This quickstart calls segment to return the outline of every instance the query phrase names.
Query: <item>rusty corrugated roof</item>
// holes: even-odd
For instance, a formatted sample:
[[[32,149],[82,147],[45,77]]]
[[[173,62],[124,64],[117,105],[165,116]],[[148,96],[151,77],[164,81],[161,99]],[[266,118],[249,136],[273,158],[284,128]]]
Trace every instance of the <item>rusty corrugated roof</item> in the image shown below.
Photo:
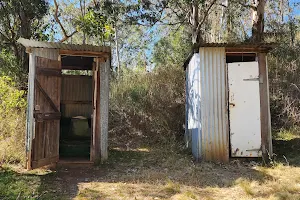
[[[68,44],[56,42],[45,42],[32,40],[21,38],[20,38],[16,41],[19,43],[28,48],[49,48],[54,49],[69,50],[78,51],[101,52],[105,52],[109,53],[111,52],[111,48],[107,46],[100,46],[86,45]]]

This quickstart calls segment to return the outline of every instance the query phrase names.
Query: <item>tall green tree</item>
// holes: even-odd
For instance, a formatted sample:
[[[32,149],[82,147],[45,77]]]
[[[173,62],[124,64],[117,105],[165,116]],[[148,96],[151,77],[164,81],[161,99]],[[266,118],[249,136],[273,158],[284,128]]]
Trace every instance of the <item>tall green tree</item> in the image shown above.
[[[0,48],[7,53],[12,53],[16,58],[16,60],[19,64],[20,70],[26,74],[28,70],[28,59],[24,48],[17,43],[17,39],[21,37],[29,39],[31,38],[40,39],[47,39],[43,31],[46,27],[42,25],[41,20],[47,12],[48,8],[48,4],[46,0],[2,0],[0,3]]]

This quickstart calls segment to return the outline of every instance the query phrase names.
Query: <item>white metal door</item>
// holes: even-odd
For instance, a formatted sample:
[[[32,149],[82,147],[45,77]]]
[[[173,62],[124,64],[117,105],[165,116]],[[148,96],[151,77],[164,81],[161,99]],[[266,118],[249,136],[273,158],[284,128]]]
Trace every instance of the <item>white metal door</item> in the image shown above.
[[[261,157],[261,137],[260,106],[259,83],[259,70],[257,62],[244,62],[240,63],[228,63],[228,74],[229,96],[229,107],[230,129],[231,157]]]

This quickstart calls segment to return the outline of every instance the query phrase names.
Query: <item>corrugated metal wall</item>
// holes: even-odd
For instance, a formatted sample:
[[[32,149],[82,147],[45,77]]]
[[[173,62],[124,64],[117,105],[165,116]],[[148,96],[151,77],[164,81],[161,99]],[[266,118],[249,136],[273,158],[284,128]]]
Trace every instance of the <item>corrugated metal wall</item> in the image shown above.
[[[61,108],[62,116],[65,117],[69,117],[82,116],[90,118],[92,113],[92,77],[90,76],[80,76],[68,75],[64,75],[62,78],[61,102],[62,104]]]
[[[197,160],[214,161],[227,162],[229,158],[229,142],[228,119],[228,102],[226,85],[227,80],[225,48],[217,48],[208,47],[204,48],[200,48],[199,54],[195,54],[188,65],[187,74],[188,72],[187,95],[188,129],[186,134],[191,138],[192,150],[193,154]]]
[[[188,120],[187,125],[188,132],[186,134],[187,143],[191,146],[193,155],[194,155],[197,160],[201,158],[201,146],[201,142],[199,142],[201,137],[201,122],[200,107],[201,103],[200,84],[200,61],[199,54],[194,54],[190,61],[186,72],[188,77],[187,78],[187,83],[186,85],[187,89],[186,95],[188,107],[187,105],[187,116]]]
[[[229,158],[229,141],[228,118],[228,96],[226,87],[227,83],[226,60],[225,48],[214,48],[209,47],[205,48],[200,48],[199,55],[200,53],[200,74],[201,84],[200,88],[201,92],[201,114],[202,136],[201,142],[203,159],[207,161],[218,161],[227,162]]]

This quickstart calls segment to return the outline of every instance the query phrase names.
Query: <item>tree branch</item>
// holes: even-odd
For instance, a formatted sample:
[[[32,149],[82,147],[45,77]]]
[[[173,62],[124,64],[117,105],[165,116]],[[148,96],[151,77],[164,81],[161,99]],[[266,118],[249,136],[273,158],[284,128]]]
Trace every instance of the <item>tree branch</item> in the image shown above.
[[[232,2],[237,3],[246,8],[249,8],[255,11],[257,11],[257,7],[256,6],[244,3],[243,3],[239,0],[235,1]]]
[[[65,41],[71,37],[76,33],[78,32],[77,30],[73,31],[69,36],[66,31],[58,17],[58,4],[56,0],[54,0],[55,8],[55,12],[54,16],[55,20],[59,25],[63,33],[64,37],[64,38],[60,40],[60,42],[64,42]]]
[[[198,25],[196,30],[196,34],[197,36],[200,32],[200,29],[203,24],[205,21],[209,13],[209,12],[213,6],[216,2],[218,0],[213,0],[210,4],[208,8],[204,13],[203,19],[202,20]]]

